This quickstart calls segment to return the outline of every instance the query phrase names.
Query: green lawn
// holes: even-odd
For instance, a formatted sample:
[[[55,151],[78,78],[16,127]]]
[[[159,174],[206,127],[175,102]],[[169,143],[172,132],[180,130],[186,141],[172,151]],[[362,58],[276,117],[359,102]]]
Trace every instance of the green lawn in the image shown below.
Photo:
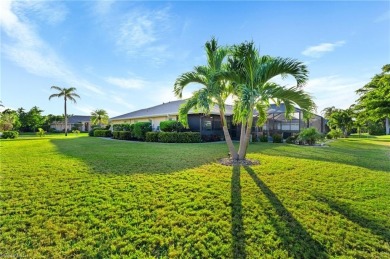
[[[141,143],[110,140],[70,134],[67,138],[59,135],[43,137],[25,136],[18,139],[0,141],[1,160],[0,219],[0,256],[24,256],[30,258],[49,257],[56,258],[117,257],[144,258],[153,257],[242,258],[326,258],[333,257],[356,258],[390,258],[390,137],[354,138],[332,141],[328,147],[307,147],[283,144],[261,143],[251,144],[248,157],[260,160],[260,165],[248,167],[228,167],[215,163],[218,159],[227,156],[227,147],[224,143],[178,144]]]

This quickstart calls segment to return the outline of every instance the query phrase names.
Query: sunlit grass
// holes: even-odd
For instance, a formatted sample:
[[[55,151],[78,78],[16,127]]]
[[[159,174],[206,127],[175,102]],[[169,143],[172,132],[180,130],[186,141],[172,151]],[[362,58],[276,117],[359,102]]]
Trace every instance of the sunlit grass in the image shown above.
[[[259,166],[231,168],[215,162],[228,154],[224,143],[182,144],[140,143],[102,139],[71,134],[67,137],[60,135],[48,135],[44,137],[26,136],[16,140],[0,141],[1,159],[1,175],[0,254],[25,256],[30,258],[45,257],[130,257],[134,258],[157,257],[193,257],[226,258],[246,256],[252,258],[322,258],[344,256],[367,258],[390,258],[390,137],[341,139],[333,142],[327,147],[305,147],[292,145],[265,143],[251,144],[248,157],[261,161]]]

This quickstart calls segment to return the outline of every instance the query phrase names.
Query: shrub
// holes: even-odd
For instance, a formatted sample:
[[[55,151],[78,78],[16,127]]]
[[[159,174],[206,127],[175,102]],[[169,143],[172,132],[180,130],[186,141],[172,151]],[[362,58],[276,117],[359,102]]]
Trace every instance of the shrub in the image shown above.
[[[259,137],[259,141],[262,142],[268,142],[268,136],[267,135],[263,135]]]
[[[38,132],[36,134],[40,137],[41,137],[45,135],[46,131],[45,132],[42,128],[38,128]]]
[[[120,131],[113,131],[112,133],[113,137],[112,135],[113,139],[119,139],[119,137]]]
[[[111,131],[109,130],[94,130],[94,136],[97,137],[111,137],[112,135]]]
[[[201,141],[201,136],[199,132],[179,132],[178,135],[177,139],[178,143],[200,143]]]
[[[372,123],[368,125],[368,131],[369,135],[384,135],[385,133],[385,128],[382,123]]]
[[[123,140],[130,140],[132,139],[132,135],[130,131],[121,131],[120,130],[118,139]]]
[[[297,137],[299,136],[290,136],[286,139],[286,143],[291,144],[295,144],[297,140]]]
[[[94,131],[99,130],[106,130],[103,128],[95,127],[91,127],[93,128],[89,131],[88,135],[89,133],[89,137],[90,136],[94,137],[95,135],[94,136]]]
[[[332,129],[331,131],[327,133],[326,138],[329,139],[335,139],[343,137],[343,132],[339,129]]]
[[[164,143],[197,143],[201,142],[201,136],[199,132],[159,132],[158,135],[158,141]]]
[[[174,132],[160,132],[158,136],[159,142],[168,143],[177,143],[177,137],[178,133]]]
[[[16,131],[4,131],[1,136],[1,138],[6,139],[14,139],[18,137],[19,135],[20,134]]]
[[[274,143],[283,143],[283,139],[281,135],[279,134],[275,134],[272,136],[273,142]]]
[[[77,130],[72,130],[73,133],[77,135],[80,133],[80,130],[76,129]]]
[[[159,132],[147,132],[146,135],[146,141],[149,142],[158,142],[159,140]]]
[[[148,132],[150,132],[152,131],[152,127],[150,122],[140,122],[133,124],[135,129],[131,132],[134,134],[134,137],[140,140],[145,140],[147,131]]]
[[[117,124],[113,125],[113,131],[131,131],[131,125],[127,123],[128,124]]]
[[[312,127],[311,127],[303,130],[298,136],[298,141],[305,143],[309,145],[313,145],[319,140],[322,138],[322,135],[318,132],[316,128]]]
[[[203,142],[210,142],[221,141],[221,137],[218,135],[213,134],[211,135],[202,135],[201,138]]]
[[[184,127],[179,121],[169,120],[165,121],[161,121],[160,124],[160,130],[164,132],[179,132],[183,131]]]

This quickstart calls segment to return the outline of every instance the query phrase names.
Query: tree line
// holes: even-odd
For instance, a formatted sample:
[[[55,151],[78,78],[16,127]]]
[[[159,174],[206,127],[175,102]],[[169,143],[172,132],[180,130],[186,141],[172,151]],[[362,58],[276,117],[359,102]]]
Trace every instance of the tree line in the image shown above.
[[[328,107],[323,110],[323,115],[328,121],[327,123],[332,131],[338,131],[345,137],[352,133],[368,133],[372,135],[379,135],[390,134],[390,127],[389,123],[390,113],[390,64],[387,64],[382,67],[382,72],[374,76],[371,81],[355,92],[360,96],[348,109],[339,109],[334,106]]]
[[[63,123],[68,126],[68,118],[74,115],[67,115],[67,100],[73,101],[75,104],[76,100],[75,98],[81,98],[76,92],[77,89],[73,87],[67,88],[61,88],[56,86],[52,86],[51,89],[57,90],[59,92],[49,96],[49,100],[53,98],[53,97],[64,98],[64,115],[55,115],[51,114],[47,115],[43,115],[43,110],[36,106],[33,107],[28,111],[21,107],[16,110],[6,109],[0,113],[0,131],[9,131],[11,130],[23,132],[37,132],[40,128],[45,131],[52,131],[52,125],[55,123]],[[109,117],[107,112],[103,109],[97,109],[91,112],[91,124],[101,126],[104,124],[108,124]],[[68,127],[65,127],[65,135],[67,135]],[[0,100],[0,106],[3,106],[2,102]]]

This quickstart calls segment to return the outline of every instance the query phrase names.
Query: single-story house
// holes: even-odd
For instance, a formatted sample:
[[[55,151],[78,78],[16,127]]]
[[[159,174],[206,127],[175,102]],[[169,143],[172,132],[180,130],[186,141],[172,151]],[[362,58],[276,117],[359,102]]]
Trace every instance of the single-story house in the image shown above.
[[[285,108],[283,104],[279,106],[272,104],[268,110],[268,121],[261,127],[254,126],[257,119],[257,114],[255,114],[254,123],[252,130],[253,134],[258,136],[264,134],[271,135],[277,133],[282,134],[285,138],[293,134],[299,133],[303,129],[311,126],[316,127],[319,132],[325,132],[325,120],[320,116],[316,115],[308,122],[303,120],[303,113],[301,109],[296,108],[293,118],[289,120],[284,117]],[[111,118],[109,122],[113,125],[126,123],[131,124],[138,122],[151,122],[153,131],[159,131],[159,126],[161,121],[170,120],[178,120],[178,113],[180,106],[187,100],[177,100],[151,107],[135,111]],[[188,120],[189,130],[202,133],[200,135],[210,135],[223,136],[219,110],[218,106],[213,107],[208,115],[192,109],[188,114]],[[233,139],[238,139],[240,135],[240,127],[232,124],[233,114],[233,105],[225,105],[225,111],[226,119],[229,131]]]
[[[91,121],[91,116],[75,115],[69,116],[67,128],[69,132],[70,131],[75,128],[78,128],[78,130],[83,131],[89,131],[91,128],[91,124],[90,119]],[[63,121],[56,121],[51,124],[51,128],[52,128],[58,131],[64,131],[65,129],[65,122]]]

